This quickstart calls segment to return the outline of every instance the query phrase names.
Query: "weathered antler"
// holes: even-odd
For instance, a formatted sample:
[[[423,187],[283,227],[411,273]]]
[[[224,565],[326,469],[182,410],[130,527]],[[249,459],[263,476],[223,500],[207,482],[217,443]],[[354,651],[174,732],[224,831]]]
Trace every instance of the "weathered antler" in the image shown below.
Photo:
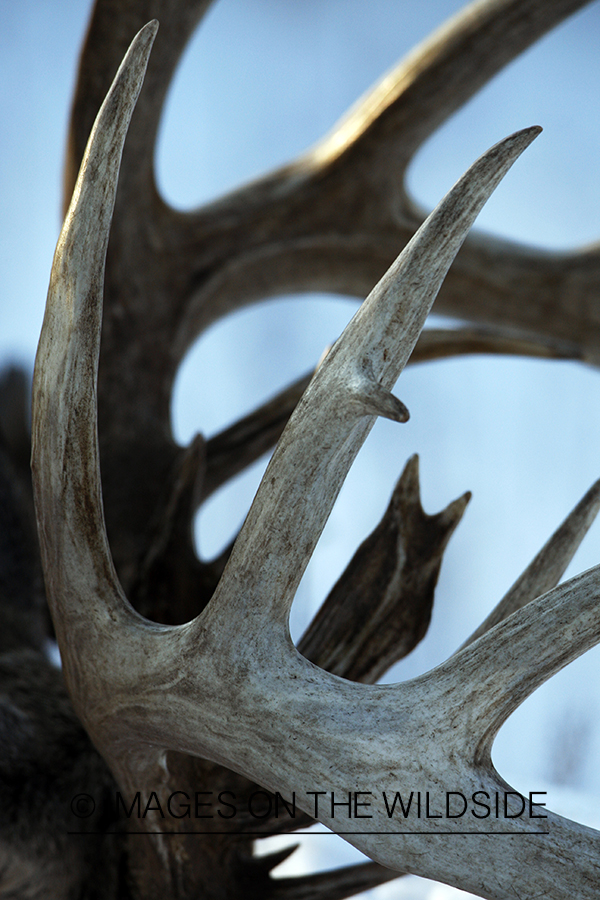
[[[293,596],[348,469],[378,414],[404,422],[407,410],[389,392],[409,358],[443,278],[482,204],[539,129],[529,129],[508,138],[479,159],[433,212],[365,302],[314,376],[282,436],[216,591],[206,609],[190,624],[169,628],[146,621],[129,606],[114,571],[103,522],[96,430],[95,378],[100,338],[103,268],[122,146],[156,28],[150,23],[137,36],[101,110],[91,138],[57,250],[34,380],[33,468],[44,569],[67,681],[78,714],[122,787],[131,792],[160,782],[168,768],[167,749],[216,761],[296,801],[306,812],[317,814],[310,800],[315,791],[372,794],[368,828],[362,822],[348,839],[384,865],[442,880],[495,899],[510,896],[594,897],[598,891],[600,834],[532,806],[529,818],[511,818],[511,830],[489,842],[490,823],[474,817],[467,834],[446,838],[438,820],[390,818],[382,798],[407,785],[437,797],[451,791],[496,793],[508,789],[491,765],[490,746],[502,722],[540,683],[600,639],[600,621],[596,601],[600,571],[593,570],[529,603],[446,663],[421,678],[396,686],[360,686],[325,672],[298,654],[289,637],[288,618]],[[341,830],[332,808],[320,806],[317,816],[334,830]],[[544,641],[550,622],[556,640]]]
[[[154,142],[167,89],[183,48],[209,3],[204,0],[129,0],[126,6],[113,0],[98,0],[84,48],[70,134],[65,196],[67,205],[92,123],[133,33],[154,16],[161,21],[161,30],[127,141],[109,250],[98,399],[107,527],[117,569],[134,605],[146,607],[149,573],[162,566],[166,555],[158,553],[163,538],[154,534],[153,523],[168,519],[174,496],[164,486],[176,483],[190,459],[170,439],[170,405],[173,381],[186,349],[207,325],[239,307],[280,293],[321,290],[349,293],[363,299],[423,220],[403,187],[403,175],[420,144],[504,65],[547,30],[584,4],[584,0],[497,0],[474,3],[421,46],[368,93],[323,141],[290,165],[196,212],[173,211],[159,196],[154,181]],[[484,342],[456,339],[428,344],[428,354],[445,355],[462,346],[507,350],[507,336],[500,326],[525,332],[530,346],[552,344],[560,355],[595,358],[597,340],[596,313],[589,307],[597,293],[595,254],[547,255],[493,240],[469,238],[441,291],[436,309],[490,325]],[[203,605],[214,590],[213,574],[195,560],[189,537],[173,549],[167,564]],[[215,460],[211,445],[198,454],[198,496],[202,496],[202,473],[220,469],[219,480],[227,479],[265,445],[259,442]],[[171,623],[184,621],[189,609],[171,593],[156,604]],[[148,543],[156,538],[153,567],[148,568]],[[285,415],[272,414],[282,427]],[[264,424],[272,439],[273,421]]]

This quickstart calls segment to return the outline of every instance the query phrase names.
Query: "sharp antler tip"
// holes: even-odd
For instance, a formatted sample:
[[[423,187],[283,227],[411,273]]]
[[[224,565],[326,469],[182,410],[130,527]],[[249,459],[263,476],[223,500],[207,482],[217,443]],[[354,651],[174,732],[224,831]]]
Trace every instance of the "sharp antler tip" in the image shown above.
[[[535,125],[517,131],[500,143],[508,146],[517,144],[517,147],[523,147],[517,152],[517,157],[534,141],[543,130],[541,126]]]
[[[410,471],[415,473],[418,478],[419,470],[420,459],[418,453],[415,453],[410,456],[405,465],[405,472]]]
[[[544,129],[538,125],[533,125],[519,130],[515,132],[506,139],[511,140],[526,138],[528,143],[530,143],[537,138],[537,137]]]
[[[144,74],[147,66],[150,53],[157,33],[159,28],[159,23],[157,19],[152,19],[141,28],[132,41],[129,52],[133,55],[133,59],[137,58],[137,66],[142,65]]]
[[[355,396],[365,414],[377,415],[403,424],[408,421],[410,414],[406,406],[393,394],[374,381],[363,381]]]
[[[154,18],[145,25],[140,30],[139,35],[146,35],[153,38],[156,34],[159,28],[159,21]]]

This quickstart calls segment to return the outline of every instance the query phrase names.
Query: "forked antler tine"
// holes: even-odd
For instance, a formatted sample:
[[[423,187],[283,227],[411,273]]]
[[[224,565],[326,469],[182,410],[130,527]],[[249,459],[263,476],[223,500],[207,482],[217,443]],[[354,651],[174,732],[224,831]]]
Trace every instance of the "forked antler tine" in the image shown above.
[[[435,516],[425,514],[420,501],[418,456],[409,459],[394,491],[386,513],[377,527],[360,546],[299,642],[298,649],[305,657],[329,672],[352,680],[373,684],[396,662],[408,654],[425,635],[430,621],[435,587],[445,548],[464,512],[471,494],[465,494]]]
[[[370,294],[320,366],[286,428],[266,472],[211,606],[217,609],[219,602],[238,603],[251,597],[253,604],[264,605],[266,614],[284,622],[301,577],[347,473],[377,414],[403,422],[404,411],[396,406],[389,391],[410,357],[441,283],[478,212],[510,166],[541,130],[536,126],[509,137],[485,153],[453,187]],[[237,584],[236,597],[231,595],[229,578]],[[251,572],[246,564],[249,559],[255,561]],[[263,558],[269,565],[255,563]]]
[[[32,443],[32,462],[38,521],[49,600],[62,602],[72,615],[91,613],[81,609],[81,598],[90,597],[90,585],[104,597],[95,608],[99,615],[120,615],[126,607],[112,565],[103,520],[96,427],[96,383],[102,313],[104,267],[123,143],[141,85],[158,24],[152,21],[139,32],[121,65],[94,126],[67,216],[57,245],[34,375]],[[65,565],[64,560],[78,561],[74,566]],[[60,615],[57,620],[57,635],[62,624]],[[70,641],[76,632],[71,630]]]
[[[554,588],[564,573],[580,544],[600,510],[600,481],[597,481],[588,491],[555,532],[503,598],[479,627],[470,636],[460,648],[466,647],[499,622],[537,597]]]

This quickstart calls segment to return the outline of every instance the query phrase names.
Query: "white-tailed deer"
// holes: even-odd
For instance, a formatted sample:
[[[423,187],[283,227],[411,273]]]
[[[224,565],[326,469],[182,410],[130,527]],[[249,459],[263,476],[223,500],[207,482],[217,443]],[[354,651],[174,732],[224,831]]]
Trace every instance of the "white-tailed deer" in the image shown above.
[[[34,825],[19,814],[19,788],[6,787],[8,822],[2,829],[0,887],[7,897],[344,897],[411,871],[491,898],[596,897],[600,883],[600,834],[545,810],[536,797],[519,798],[491,765],[491,743],[505,719],[539,684],[600,640],[599,569],[555,587],[600,504],[600,486],[593,487],[482,626],[447,662],[420,678],[397,685],[375,685],[380,676],[419,641],[427,627],[442,553],[467,504],[465,496],[434,517],[421,511],[416,460],[409,461],[380,525],[358,550],[296,649],[289,636],[288,617],[296,589],[348,470],[377,415],[403,423],[409,412],[390,390],[409,361],[477,351],[598,359],[597,253],[546,255],[485,238],[465,237],[484,202],[540,129],[528,127],[496,145],[474,163],[423,223],[400,179],[420,143],[498,69],[583,2],[510,0],[475,3],[389,75],[319,144],[294,163],[192,214],[177,213],[160,198],[154,183],[153,150],[163,102],[176,63],[207,3],[98,0],[83,53],[69,141],[66,218],[56,252],[34,379],[32,470],[43,572],[68,694],[41,652],[44,627],[26,497],[18,498],[24,429],[3,416],[6,601],[3,664],[4,775],[46,801]],[[215,438],[179,448],[171,437],[169,411],[173,380],[189,344],[211,323],[243,305],[278,294],[317,288],[368,297],[315,373]],[[330,873],[275,881],[269,874],[283,856],[253,858],[252,842],[263,833],[286,833],[318,817],[375,861]],[[210,565],[197,560],[190,525],[198,505],[278,440],[278,445],[235,545]],[[452,332],[421,330],[438,292],[437,307],[473,324]],[[96,802],[82,830],[77,802]],[[20,389],[6,381],[7,410]],[[267,806],[260,818],[251,814],[253,797]],[[452,803],[468,805],[468,823]]]

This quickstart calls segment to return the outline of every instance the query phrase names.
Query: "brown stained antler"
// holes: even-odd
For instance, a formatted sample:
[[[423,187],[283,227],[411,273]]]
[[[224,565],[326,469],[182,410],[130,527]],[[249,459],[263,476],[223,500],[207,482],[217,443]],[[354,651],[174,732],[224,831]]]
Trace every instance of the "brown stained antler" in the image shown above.
[[[346,474],[377,414],[404,421],[407,411],[389,392],[410,356],[443,278],[482,204],[539,129],[530,129],[508,138],[477,161],[434,211],[369,297],[324,360],[286,427],[214,596],[202,614],[186,626],[168,628],[145,621],[128,605],[113,568],[102,519],[95,416],[95,372],[99,347],[103,264],[122,143],[155,31],[151,24],[138,35],[99,115],[57,249],[34,379],[33,467],[43,559],[67,683],[80,717],[126,792],[169,770],[165,750],[208,758],[287,796],[305,797],[323,779],[339,794],[367,783],[378,792],[417,776],[430,791],[460,783],[469,792],[503,787],[490,762],[490,745],[503,720],[537,685],[600,639],[597,605],[598,573],[596,569],[528,604],[441,667],[409,683],[383,687],[354,684],[324,672],[297,653],[289,638],[288,615],[296,588]],[[599,834],[549,814],[543,842],[539,820],[517,820],[514,833],[491,846],[475,822],[467,854],[459,855],[417,820],[398,846],[398,824],[376,809],[369,825],[351,840],[382,864],[444,880],[495,899],[518,888],[523,897],[544,891],[556,898],[596,895]],[[550,620],[562,641],[541,643]],[[173,861],[164,883],[177,888],[179,870]],[[158,857],[167,853],[164,837],[153,834]],[[334,829],[340,826],[325,808],[318,816]]]
[[[429,625],[435,588],[444,550],[466,507],[471,494],[466,494],[436,516],[428,516],[423,511],[419,499],[418,459],[415,455],[408,463],[394,493],[387,511],[380,524],[360,547],[314,619],[299,644],[300,652],[316,664],[330,672],[355,681],[374,683],[396,662],[408,654],[424,636]]]

